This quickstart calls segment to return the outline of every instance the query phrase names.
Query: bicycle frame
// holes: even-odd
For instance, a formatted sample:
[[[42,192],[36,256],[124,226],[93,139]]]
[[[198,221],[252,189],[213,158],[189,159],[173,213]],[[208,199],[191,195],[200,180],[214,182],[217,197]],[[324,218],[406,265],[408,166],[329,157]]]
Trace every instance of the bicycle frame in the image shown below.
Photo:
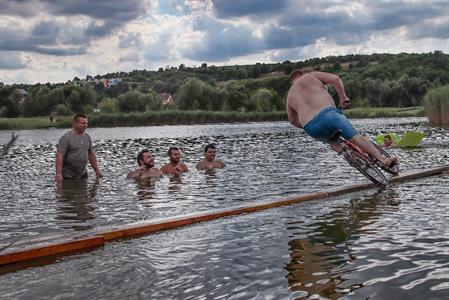
[[[361,155],[366,161],[370,163],[374,163],[370,156],[363,151],[357,146],[349,141],[341,137],[340,138],[338,142],[344,147],[348,147],[353,149]]]

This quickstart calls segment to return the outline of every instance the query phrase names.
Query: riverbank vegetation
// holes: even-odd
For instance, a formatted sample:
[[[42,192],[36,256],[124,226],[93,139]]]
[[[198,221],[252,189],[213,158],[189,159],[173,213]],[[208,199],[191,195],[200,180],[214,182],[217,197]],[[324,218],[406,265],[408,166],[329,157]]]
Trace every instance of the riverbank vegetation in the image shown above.
[[[431,90],[427,93],[424,99],[425,106],[425,110],[430,124],[438,126],[449,126],[449,85],[445,85]]]
[[[65,83],[28,85],[20,84],[7,86],[0,83],[0,117],[8,118],[48,116],[66,116],[78,112],[84,112],[93,117],[108,123],[113,123],[112,119],[126,119],[126,115],[152,115],[157,121],[162,120],[171,124],[176,120],[185,121],[190,118],[198,117],[197,123],[202,123],[205,118],[199,111],[215,112],[210,115],[210,119],[222,120],[220,116],[263,115],[280,115],[284,109],[284,101],[289,88],[288,73],[297,68],[307,71],[315,70],[335,73],[341,76],[348,94],[352,101],[352,108],[364,108],[358,113],[368,113],[367,108],[390,107],[404,108],[422,106],[424,95],[429,90],[449,83],[449,55],[437,50],[432,53],[420,54],[387,54],[353,55],[319,58],[296,62],[285,61],[281,63],[227,66],[209,66],[205,63],[198,67],[188,67],[182,64],[177,67],[161,68],[157,71],[137,70],[128,73],[120,72],[93,76],[88,76],[84,79],[75,78]],[[34,128],[42,125],[41,120],[20,119],[16,122],[36,122]],[[334,90],[329,90],[337,102],[337,96]],[[63,121],[52,126],[67,125]]]
[[[187,124],[226,123],[249,122],[274,121],[287,121],[287,116],[285,111],[262,112],[213,111],[197,110],[164,110],[162,111],[152,111],[140,113],[129,113],[93,114],[89,116],[89,127],[108,127],[131,126],[147,126],[164,125]],[[67,128],[71,126],[71,116],[66,116],[52,122],[48,117],[14,118],[0,118],[0,130],[37,129],[60,128]],[[411,107],[409,108],[358,108],[345,110],[344,113],[350,118],[369,118],[404,117],[420,117],[424,116],[424,107]]]

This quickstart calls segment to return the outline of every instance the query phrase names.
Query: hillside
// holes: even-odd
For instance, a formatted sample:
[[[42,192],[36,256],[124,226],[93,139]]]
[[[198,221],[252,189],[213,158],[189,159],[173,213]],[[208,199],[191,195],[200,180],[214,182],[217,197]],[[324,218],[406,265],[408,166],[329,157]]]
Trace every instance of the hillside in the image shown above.
[[[226,66],[209,66],[205,63],[198,67],[188,67],[182,64],[177,67],[161,68],[157,71],[137,70],[130,72],[120,72],[94,76],[88,76],[84,79],[75,78],[65,83],[54,84],[18,85],[5,86],[0,83],[0,117],[43,116],[51,114],[66,115],[79,111],[89,113],[99,110],[104,113],[157,111],[163,109],[226,111],[255,111],[259,112],[283,110],[285,96],[289,88],[288,73],[297,68],[307,71],[315,70],[335,73],[341,76],[354,107],[408,107],[421,105],[424,96],[428,90],[449,83],[449,55],[436,51],[432,53],[418,54],[388,54],[352,55],[318,58],[295,62],[285,61],[281,63]]]

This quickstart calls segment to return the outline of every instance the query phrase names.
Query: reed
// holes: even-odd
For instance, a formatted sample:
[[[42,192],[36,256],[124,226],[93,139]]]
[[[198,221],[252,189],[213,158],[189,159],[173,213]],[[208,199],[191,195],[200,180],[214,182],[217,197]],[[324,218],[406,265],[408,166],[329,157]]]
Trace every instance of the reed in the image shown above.
[[[376,107],[372,108],[357,108],[345,110],[345,115],[349,118],[386,118],[407,117],[420,117],[425,116],[424,109],[423,107],[410,107],[406,108],[388,107]]]
[[[0,159],[3,156],[5,156],[9,150],[18,138],[18,134],[17,136],[13,131],[11,138],[11,140],[4,146],[2,151],[0,153]]]
[[[228,111],[224,112],[220,111],[207,111],[197,110],[191,111],[167,110],[165,111],[152,111],[143,113],[115,114],[100,114],[89,117],[89,122],[90,126],[99,127],[134,126],[174,125],[181,124],[194,124],[217,123],[246,122],[271,121],[287,120],[286,113],[282,111],[276,112],[244,112]]]
[[[431,90],[426,94],[424,98],[425,108],[426,114],[428,118],[431,125],[442,126],[440,125],[449,126],[449,85],[439,87]]]
[[[153,126],[166,125],[189,124],[223,123],[246,122],[281,121],[287,121],[287,115],[285,111],[263,112],[212,111],[194,110],[164,110],[160,111],[151,111],[139,113],[118,113],[106,114],[102,113],[89,115],[89,127],[109,127],[132,126]],[[32,129],[67,128],[71,126],[72,116],[67,116],[62,120],[51,122],[48,117],[18,118],[0,118],[0,130]],[[423,107],[413,107],[409,108],[361,108],[345,110],[345,114],[350,118],[376,118],[399,117],[410,117],[425,116]]]

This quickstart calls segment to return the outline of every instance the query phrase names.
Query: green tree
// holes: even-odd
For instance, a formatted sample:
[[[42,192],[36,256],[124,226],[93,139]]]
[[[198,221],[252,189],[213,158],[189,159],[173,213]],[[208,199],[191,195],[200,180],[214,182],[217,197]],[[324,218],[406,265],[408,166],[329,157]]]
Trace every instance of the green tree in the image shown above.
[[[265,88],[259,88],[251,97],[251,102],[252,102],[254,106],[254,110],[258,112],[265,112],[272,111],[273,107],[274,98],[274,94],[269,90]],[[253,110],[251,106],[251,109],[248,106],[248,110]]]
[[[103,98],[99,105],[100,111],[102,113],[114,113],[119,111],[119,105],[117,99],[107,98]]]
[[[65,116],[72,115],[73,113],[68,107],[66,104],[57,104],[54,109],[55,113],[60,116]]]

